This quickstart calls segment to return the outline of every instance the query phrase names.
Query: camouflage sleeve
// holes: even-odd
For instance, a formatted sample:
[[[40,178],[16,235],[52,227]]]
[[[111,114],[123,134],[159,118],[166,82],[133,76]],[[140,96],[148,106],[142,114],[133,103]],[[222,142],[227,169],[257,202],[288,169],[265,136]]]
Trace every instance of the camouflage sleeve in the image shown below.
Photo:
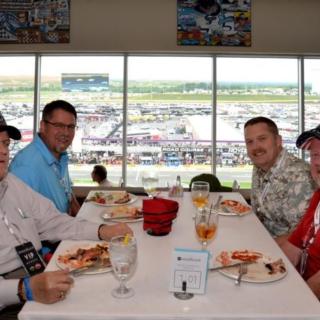
[[[250,200],[250,204],[252,208],[253,212],[257,213],[257,209],[259,205],[257,198],[258,180],[257,175],[256,168],[254,167],[252,172],[251,185]]]
[[[287,183],[287,194],[284,198],[282,211],[283,213],[283,218],[287,220],[288,227],[290,232],[295,228],[304,214],[308,206],[309,202],[314,190],[312,181],[311,176],[305,174],[297,176]]]

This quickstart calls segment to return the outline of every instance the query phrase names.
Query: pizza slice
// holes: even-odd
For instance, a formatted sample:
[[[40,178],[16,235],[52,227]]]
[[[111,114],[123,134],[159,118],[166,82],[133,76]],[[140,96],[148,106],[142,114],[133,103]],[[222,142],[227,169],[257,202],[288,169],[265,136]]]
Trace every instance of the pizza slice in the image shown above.
[[[98,265],[102,267],[106,267],[111,265],[109,257],[108,244],[106,243],[100,243],[95,246],[88,248],[79,248],[73,252],[68,252],[65,254],[58,256],[58,261],[67,267],[71,269],[76,269],[85,267],[89,267],[94,265]]]
[[[251,207],[243,204],[241,202],[234,200],[223,200],[220,204],[220,208],[225,212],[233,213],[241,215],[244,214],[248,213],[251,211]]]
[[[141,215],[141,210],[138,209],[140,208],[134,207],[123,206],[120,206],[113,208],[110,214],[110,217],[113,218],[130,218],[134,219],[140,217]]]

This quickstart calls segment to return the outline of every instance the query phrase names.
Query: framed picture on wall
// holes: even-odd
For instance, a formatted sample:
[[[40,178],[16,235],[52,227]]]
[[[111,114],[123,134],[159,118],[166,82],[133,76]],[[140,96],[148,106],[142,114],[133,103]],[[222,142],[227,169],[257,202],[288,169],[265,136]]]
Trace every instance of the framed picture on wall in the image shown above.
[[[68,43],[70,40],[70,0],[10,0],[8,1],[0,1],[0,43],[19,43],[23,44],[44,43]]]
[[[177,0],[177,45],[184,45],[220,46],[243,46],[247,47],[251,46],[251,0]]]

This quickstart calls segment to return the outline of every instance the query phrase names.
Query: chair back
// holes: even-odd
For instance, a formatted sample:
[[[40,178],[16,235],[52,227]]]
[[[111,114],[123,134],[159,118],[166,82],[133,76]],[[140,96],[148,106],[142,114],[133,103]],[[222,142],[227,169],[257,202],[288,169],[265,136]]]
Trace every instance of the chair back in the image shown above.
[[[192,178],[189,185],[189,191],[191,191],[191,187],[193,182],[196,181],[204,181],[209,183],[210,187],[210,192],[232,192],[232,187],[222,186],[218,178],[213,174],[203,173]]]

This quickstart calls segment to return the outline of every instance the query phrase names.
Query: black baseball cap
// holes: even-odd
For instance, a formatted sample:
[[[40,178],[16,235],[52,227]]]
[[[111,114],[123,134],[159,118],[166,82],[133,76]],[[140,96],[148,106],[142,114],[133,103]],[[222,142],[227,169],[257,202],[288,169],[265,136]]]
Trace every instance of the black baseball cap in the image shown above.
[[[320,141],[320,125],[319,125],[315,128],[304,132],[297,138],[296,145],[297,147],[302,149],[307,150],[310,148],[311,141],[314,139],[319,139]]]
[[[20,140],[21,138],[21,134],[19,130],[15,127],[13,126],[7,125],[5,120],[1,112],[0,113],[0,132],[6,131],[8,133],[9,137],[15,140]]]

